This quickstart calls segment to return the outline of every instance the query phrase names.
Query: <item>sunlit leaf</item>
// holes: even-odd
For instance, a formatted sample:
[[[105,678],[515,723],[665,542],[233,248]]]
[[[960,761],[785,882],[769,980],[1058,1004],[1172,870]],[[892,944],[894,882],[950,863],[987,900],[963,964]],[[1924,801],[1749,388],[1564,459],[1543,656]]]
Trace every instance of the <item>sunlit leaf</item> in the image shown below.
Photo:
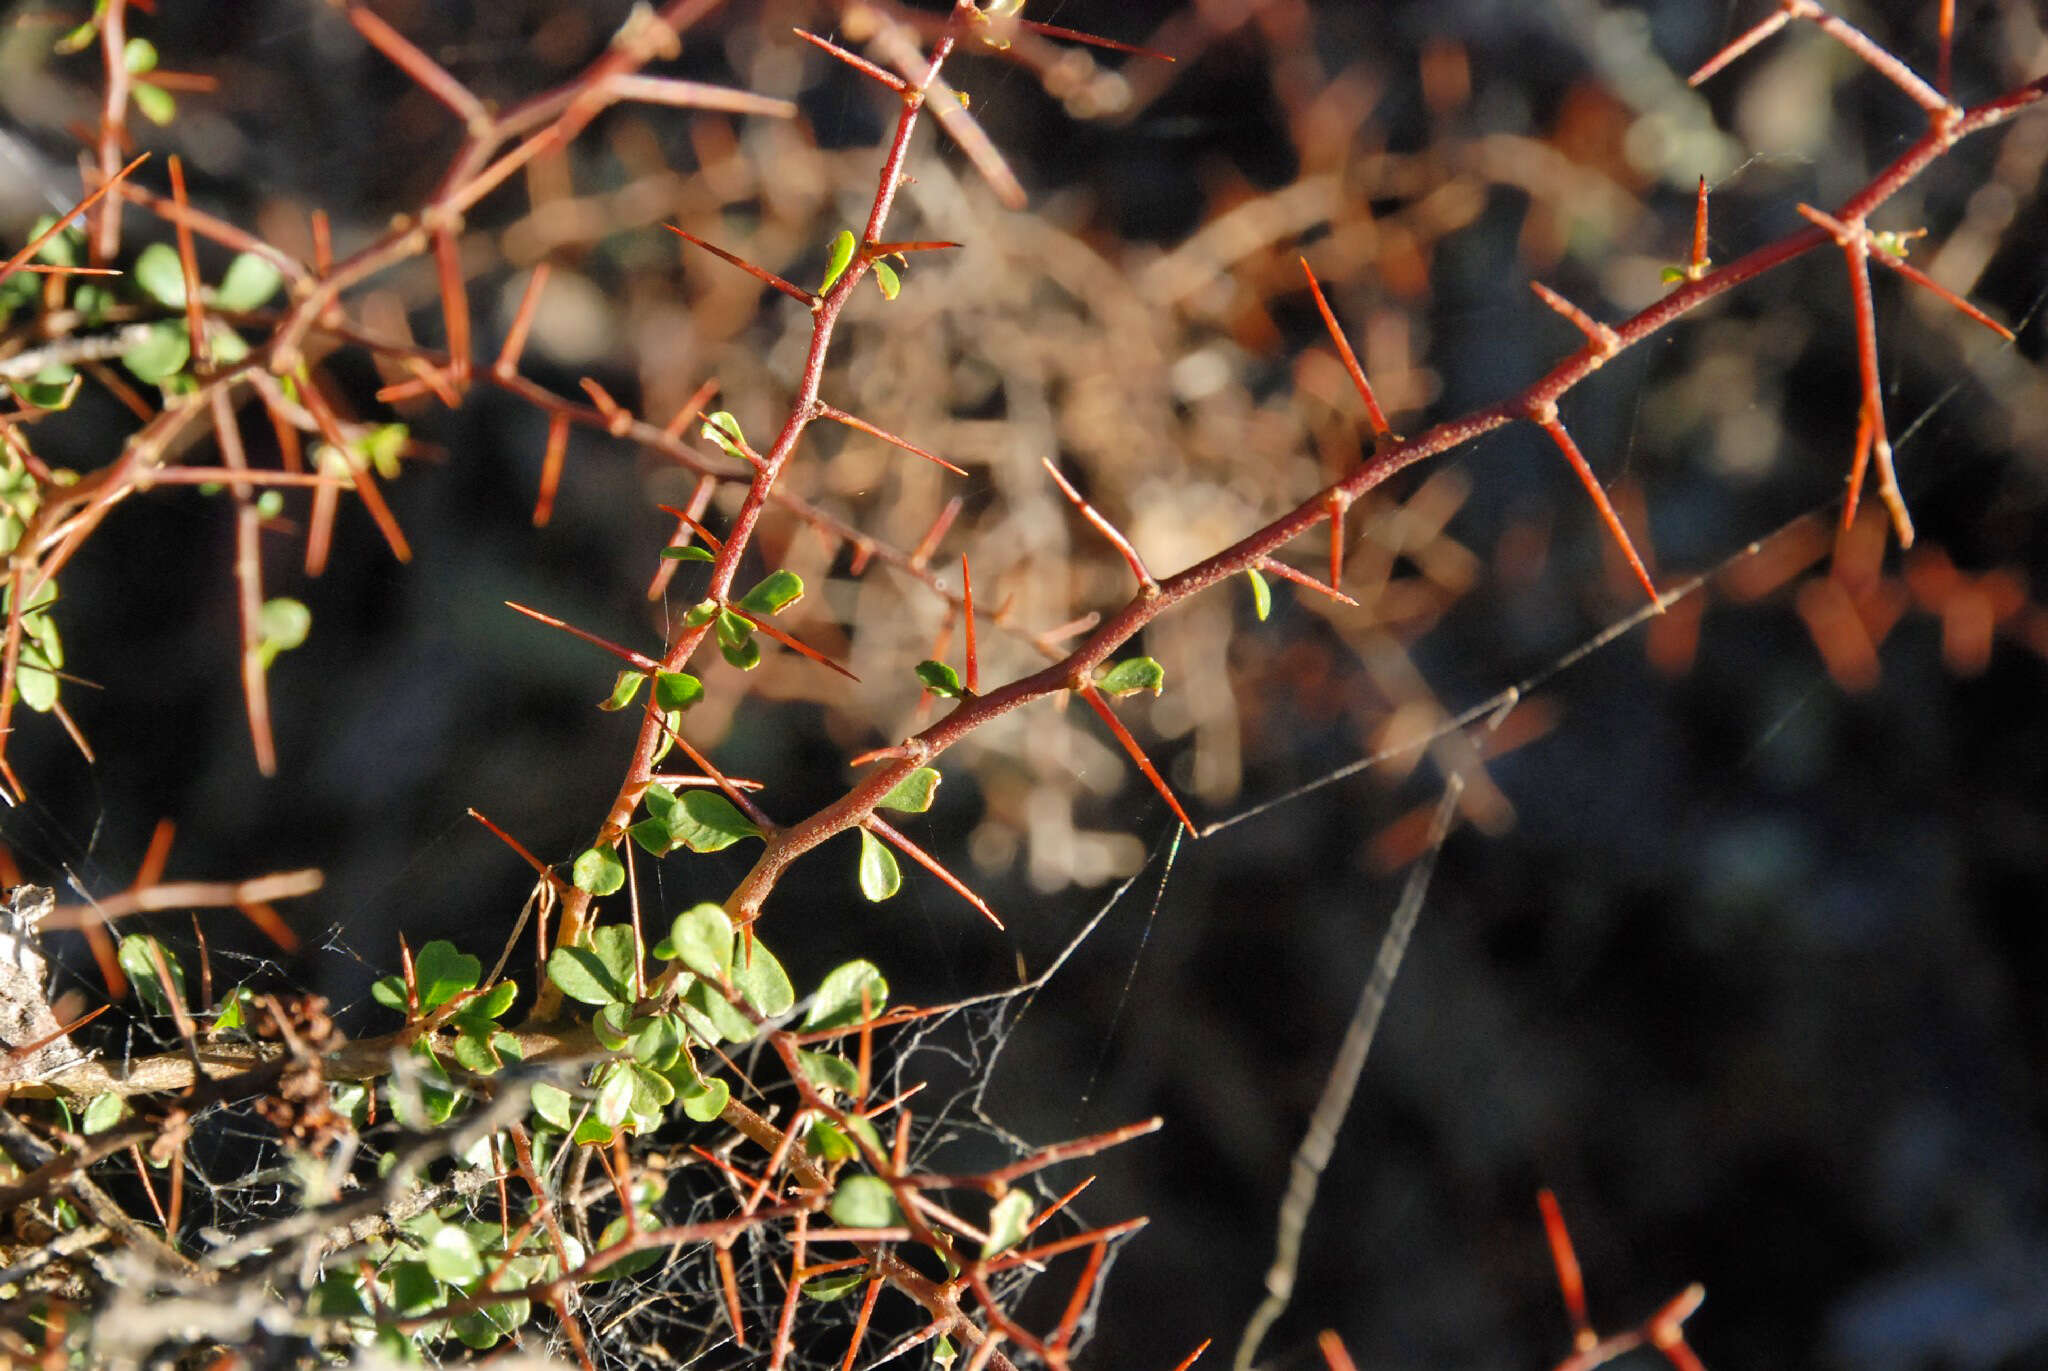
[[[937,770],[927,767],[919,767],[906,774],[877,802],[878,807],[906,813],[923,813],[931,808],[941,776]]]
[[[778,569],[761,580],[736,602],[739,607],[757,615],[772,615],[801,598],[805,589],[803,581],[794,572]]]
[[[623,709],[632,702],[647,679],[644,673],[636,671],[621,671],[617,676],[611,693],[598,707],[602,710],[613,712]]]
[[[214,295],[214,302],[220,309],[231,312],[247,312],[260,308],[276,294],[282,284],[282,273],[270,260],[256,253],[242,253],[233,258]]]
[[[1251,585],[1255,615],[1262,622],[1268,619],[1272,605],[1271,589],[1266,579],[1256,568],[1245,571]]]
[[[719,851],[745,838],[762,836],[761,830],[749,820],[722,794],[709,790],[691,790],[681,798],[677,814],[671,825],[671,831],[678,842],[699,853]]]
[[[861,1022],[864,1012],[869,1017],[879,1014],[887,1003],[889,991],[888,983],[874,964],[863,959],[844,963],[827,974],[813,997],[804,1021],[805,1031],[843,1027]]]
[[[722,981],[731,967],[734,933],[729,918],[717,903],[703,902],[677,915],[672,925],[669,941],[674,950],[674,956],[693,972],[708,979]]]
[[[901,888],[901,872],[894,855],[887,846],[863,827],[859,831],[861,846],[858,868],[858,880],[863,895],[872,902],[881,902],[894,896]]]
[[[730,972],[731,982],[748,1004],[764,1017],[774,1017],[786,1013],[793,1007],[796,998],[793,986],[780,963],[758,938],[753,938],[750,946],[743,946],[736,950]]]
[[[577,888],[595,896],[606,896],[614,893],[624,886],[625,878],[624,865],[613,848],[600,846],[589,849],[578,856],[572,867],[572,881]]]
[[[447,1002],[462,992],[475,988],[481,978],[482,966],[478,957],[458,951],[450,941],[435,940],[426,944],[414,958],[414,977],[422,1008],[431,1010]]]
[[[842,230],[830,243],[826,276],[819,290],[819,294],[828,293],[843,275],[852,262],[857,244],[854,234],[848,230]]]
[[[915,671],[918,678],[927,690],[936,695],[949,698],[959,698],[965,695],[965,688],[956,670],[947,664],[934,660],[925,660],[916,666]]]
[[[1010,1190],[992,1206],[988,1227],[989,1240],[983,1251],[984,1260],[1015,1246],[1024,1237],[1035,1207],[1029,1194],[1021,1190]]]
[[[1112,664],[1095,682],[1097,689],[1115,698],[1145,691],[1158,695],[1163,687],[1164,669],[1156,660],[1149,657],[1136,657]]]
[[[849,1228],[887,1228],[899,1223],[901,1215],[894,1196],[887,1182],[876,1176],[862,1174],[847,1177],[840,1181],[829,1206],[829,1214],[836,1223]]]

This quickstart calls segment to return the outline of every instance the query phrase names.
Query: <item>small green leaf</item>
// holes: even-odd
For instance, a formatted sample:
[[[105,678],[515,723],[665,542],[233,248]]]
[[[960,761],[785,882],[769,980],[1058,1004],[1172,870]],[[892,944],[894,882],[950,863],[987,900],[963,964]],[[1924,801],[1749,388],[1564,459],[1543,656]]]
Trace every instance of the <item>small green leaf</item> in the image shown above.
[[[849,230],[843,230],[830,242],[827,273],[818,293],[823,294],[830,291],[843,275],[852,262],[857,244],[854,234]]]
[[[861,849],[858,866],[858,880],[863,895],[872,902],[881,902],[894,896],[902,886],[900,869],[893,854],[887,846],[864,827],[860,831]]]
[[[261,636],[258,653],[262,666],[267,670],[278,654],[302,645],[310,632],[311,616],[309,608],[297,599],[278,597],[263,602],[258,614],[258,629]]]
[[[170,92],[162,87],[146,81],[138,81],[132,84],[130,92],[134,105],[149,121],[161,127],[170,124],[176,117],[176,102]]]
[[[497,1020],[509,1009],[517,997],[518,988],[517,981],[503,979],[495,984],[472,1004],[469,1011],[486,1019]]]
[[[1667,265],[1660,272],[1660,281],[1665,284],[1676,284],[1685,282],[1690,278],[1690,274],[1683,266]]]
[[[934,660],[926,660],[918,664],[915,669],[916,675],[927,690],[936,695],[949,698],[962,698],[967,693],[957,672],[947,664]]]
[[[639,962],[639,950],[633,927],[626,924],[613,924],[593,929],[589,935],[592,949],[604,964],[614,983],[630,992],[635,985]],[[628,999],[629,995],[620,995],[618,999]]]
[[[619,890],[626,883],[623,864],[615,851],[608,847],[595,847],[587,850],[578,857],[572,866],[572,880],[576,887],[594,896],[607,896]]]
[[[1112,664],[1095,682],[1097,689],[1114,698],[1149,690],[1156,695],[1163,689],[1164,669],[1156,660],[1149,657],[1136,657]]]
[[[706,1123],[719,1119],[730,1098],[730,1087],[723,1079],[707,1078],[697,1090],[681,1092],[680,1101],[685,1114],[695,1122]]]
[[[757,615],[772,615],[803,597],[805,589],[802,579],[793,572],[777,569],[764,578],[737,601],[739,607]]]
[[[403,980],[397,975],[382,977],[374,982],[371,988],[372,997],[379,1004],[401,1014],[409,1014],[410,1010]]]
[[[919,767],[906,774],[877,802],[879,807],[906,813],[922,813],[928,811],[932,805],[941,776],[937,770],[926,767]]]
[[[581,1003],[600,1006],[623,1001],[630,995],[627,987],[616,979],[600,957],[591,948],[576,946],[558,946],[550,954],[546,966],[549,979],[565,994]]]
[[[615,1130],[593,1115],[585,1117],[577,1126],[570,1139],[572,1145],[609,1144],[615,1135]]]
[[[717,600],[707,598],[690,607],[682,616],[684,625],[688,627],[698,627],[710,622],[721,613],[723,608]]]
[[[128,1104],[120,1094],[109,1093],[95,1097],[85,1110],[82,1122],[82,1130],[85,1135],[92,1136],[109,1130],[130,1114]]]
[[[868,1277],[868,1272],[860,1268],[850,1271],[838,1272],[806,1281],[802,1287],[802,1292],[805,1297],[822,1302],[834,1301],[848,1296],[858,1289]]]
[[[749,947],[743,945],[735,954],[730,973],[731,983],[749,1005],[765,1017],[773,1018],[789,1011],[796,1002],[794,988],[781,964],[758,938],[753,938]]]
[[[593,1282],[617,1279],[643,1271],[660,1262],[664,1256],[663,1249],[656,1247],[629,1252],[604,1265],[586,1278]],[[598,1246],[600,1252],[626,1238],[629,1232],[624,1215],[609,1222],[600,1236]]]
[[[1246,573],[1251,585],[1254,611],[1257,618],[1262,622],[1267,620],[1271,612],[1272,598],[1270,586],[1264,576],[1256,569],[1247,569]]]
[[[871,264],[877,284],[886,299],[892,301],[897,298],[901,287],[900,278],[896,270],[885,261],[879,259]]]
[[[602,1048],[609,1052],[617,1052],[624,1049],[628,1041],[631,1018],[631,1007],[626,1003],[614,1002],[601,1006],[592,1019],[593,1034]]]
[[[459,952],[450,941],[434,940],[425,945],[416,956],[414,962],[415,981],[423,1008],[430,1010],[448,1002],[463,991],[474,989],[480,980],[482,969],[480,960],[474,956]]]
[[[160,384],[181,371],[190,360],[189,336],[184,321],[163,320],[149,326],[141,339],[121,354],[121,362],[137,379],[150,384]]]
[[[737,460],[750,461],[747,444],[737,419],[730,412],[721,410],[707,416],[701,430],[704,438],[711,441]]]
[[[158,52],[152,43],[142,37],[129,37],[123,48],[123,65],[130,75],[142,75],[155,69],[159,60]]]
[[[942,1371],[949,1371],[958,1356],[958,1348],[950,1337],[942,1334],[932,1344],[931,1359],[935,1367]],[[998,0],[999,5],[1004,0]]]
[[[710,980],[723,981],[731,967],[734,938],[733,928],[722,907],[715,903],[703,902],[676,916],[671,928],[670,939],[677,958],[691,971]]]
[[[659,1015],[640,1022],[632,1033],[631,1054],[634,1059],[658,1071],[666,1070],[674,1064],[682,1050],[684,1041],[682,1027],[676,1019],[667,1015]]]
[[[25,404],[44,410],[60,411],[68,407],[82,383],[79,374],[72,366],[58,364],[44,367],[33,378],[9,382],[10,388]]]
[[[139,254],[130,273],[135,285],[159,304],[167,308],[182,308],[185,302],[185,284],[181,259],[176,249],[167,243],[148,244]]]
[[[705,693],[703,685],[697,677],[684,672],[661,671],[656,673],[654,695],[657,706],[666,711],[687,709],[702,699]]]
[[[745,619],[729,610],[720,610],[717,626],[717,633],[722,653],[728,662],[740,670],[751,670],[760,662],[759,645],[753,641],[753,627]]]
[[[185,982],[182,968],[173,954],[150,934],[132,934],[123,937],[118,947],[117,960],[146,1004],[159,1013],[171,1013],[172,995],[183,1004],[185,993]],[[168,994],[159,974],[156,953],[161,953],[163,962],[169,973],[171,985]]]
[[[664,547],[659,554],[661,558],[674,561],[715,562],[715,556],[708,548],[698,544]]]
[[[616,1128],[625,1122],[632,1111],[636,1087],[633,1073],[627,1063],[615,1060],[600,1071],[595,1117],[609,1127]]]
[[[1035,1207],[1029,1193],[1013,1189],[1004,1194],[992,1207],[988,1226],[989,1240],[983,1251],[984,1259],[990,1258],[1016,1245],[1025,1235]]]
[[[654,857],[665,856],[674,846],[673,836],[668,825],[661,820],[650,818],[632,824],[628,830],[629,836],[644,850]]]
[[[830,1121],[822,1118],[815,1121],[806,1140],[806,1148],[811,1154],[831,1163],[849,1160],[860,1155],[858,1147],[846,1134]]]
[[[672,824],[679,812],[680,802],[674,789],[659,783],[651,783],[642,794],[642,805],[651,818],[665,825]]]
[[[798,1049],[797,1055],[801,1068],[814,1087],[824,1090],[836,1091],[849,1096],[855,1094],[859,1087],[858,1072],[854,1065],[838,1055]]]
[[[692,850],[701,853],[719,851],[744,838],[763,836],[761,830],[720,793],[709,790],[691,790],[681,798],[678,813],[670,828],[675,839]]]
[[[616,712],[630,705],[647,679],[644,673],[633,671],[622,671],[617,675],[611,694],[597,706],[606,712]]]
[[[401,1315],[415,1315],[430,1311],[445,1301],[445,1296],[441,1286],[422,1261],[405,1261],[392,1264],[387,1270],[390,1281],[389,1305]]]
[[[575,1099],[567,1091],[546,1082],[535,1082],[531,1088],[530,1099],[536,1114],[545,1122],[563,1132],[568,1132],[573,1125],[576,1112]]]
[[[483,1263],[472,1238],[465,1229],[452,1224],[440,1229],[427,1244],[424,1256],[427,1269],[437,1279],[452,1285],[461,1285],[479,1279],[483,1273]]]
[[[715,985],[700,979],[692,979],[681,995],[684,1016],[696,1034],[707,1044],[714,1045],[722,1041],[749,1042],[757,1031],[757,1025],[729,1002]]]
[[[230,312],[246,312],[258,309],[274,296],[282,284],[282,273],[270,260],[256,253],[240,253],[233,259],[214,294],[214,302],[220,309]]]
[[[843,963],[827,974],[813,997],[804,1021],[804,1031],[837,1028],[857,1024],[863,1020],[863,1014],[870,1018],[882,1011],[888,1000],[889,987],[878,968],[866,959]]]
[[[467,1024],[461,1024],[461,1016],[457,1016],[457,1022],[461,1025],[453,1044],[453,1054],[458,1064],[470,1072],[484,1076],[495,1074],[503,1065],[492,1041],[493,1036],[489,1031],[472,1032]]]
[[[55,675],[49,672],[20,665],[17,670],[16,679],[17,694],[23,703],[36,712],[47,713],[54,707],[58,699],[59,683]]]
[[[379,476],[387,480],[397,480],[400,474],[400,460],[410,440],[408,426],[402,423],[389,423],[375,426],[351,442],[351,447],[375,468]]]
[[[863,1174],[847,1177],[840,1182],[829,1206],[829,1214],[835,1222],[846,1228],[887,1228],[899,1223],[901,1215],[894,1196],[887,1182],[876,1176]]]

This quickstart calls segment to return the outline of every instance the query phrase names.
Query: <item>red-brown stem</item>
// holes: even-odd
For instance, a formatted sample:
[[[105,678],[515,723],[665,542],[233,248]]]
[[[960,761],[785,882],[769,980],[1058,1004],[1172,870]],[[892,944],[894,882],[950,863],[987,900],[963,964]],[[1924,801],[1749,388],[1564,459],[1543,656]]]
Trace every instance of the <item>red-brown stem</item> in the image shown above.
[[[777,275],[672,224],[664,224],[670,231],[814,310],[818,307],[819,297]]]
[[[910,94],[911,84],[896,75],[858,55],[820,36],[799,28],[793,28],[797,36],[889,88],[900,96]]]
[[[119,170],[114,176],[94,189],[53,222],[42,232],[31,239],[16,253],[0,266],[0,282],[19,270],[51,239],[115,188],[149,157],[146,152],[139,155]]]
[[[1955,9],[1954,0],[1940,0],[1938,15],[1938,54],[1937,87],[1945,97],[1951,90],[1951,70]]]
[[[1376,443],[1390,435],[1390,427],[1359,361],[1344,334],[1306,258],[1302,257],[1300,261],[1318,310],[1326,325],[1327,330],[1338,348],[1344,366],[1365,405],[1369,424]]]
[[[425,53],[366,6],[349,6],[346,17],[362,36],[399,67],[416,83],[460,118],[474,136],[489,129],[492,118],[483,102]]]
[[[184,290],[184,309],[191,356],[197,371],[203,374],[211,369],[211,350],[206,336],[199,293],[200,284],[192,233],[188,224],[181,218],[173,225]],[[187,197],[181,157],[173,153],[168,160],[169,177],[175,205],[185,208]]]
[[[1705,175],[1700,175],[1697,186],[1694,228],[1690,257],[1688,263],[1688,277],[1695,280],[1708,269],[1709,262],[1707,255],[1708,223],[1708,192]]]
[[[549,522],[564,466],[569,435],[569,425],[565,416],[558,413],[550,416],[535,506],[532,521],[535,527],[543,527]]]
[[[1330,1371],[1356,1371],[1356,1365],[1335,1330],[1323,1330],[1317,1337],[1318,1347]]]
[[[1357,607],[1359,603],[1356,599],[1312,577],[1289,564],[1269,556],[1260,559],[1257,569],[1302,586],[1350,607]]]
[[[1559,418],[1554,403],[1532,412],[1531,420],[1544,430],[1565,457],[1586,490],[1610,536],[1623,554],[1631,570],[1653,603],[1657,603],[1661,613],[1661,601],[1653,580],[1596,475]]]
[[[1044,458],[1041,462],[1068,499],[1074,504],[1084,517],[1122,556],[1145,592],[1157,594],[1158,585],[1135,548],[1124,535],[1090,504],[1064,476],[1050,458]]]
[[[1573,1326],[1575,1351],[1583,1351],[1598,1343],[1598,1337],[1588,1317],[1582,1272],[1559,1205],[1553,1192],[1546,1188],[1538,1191],[1537,1199],[1563,1302]]]
[[[1109,729],[1140,771],[1190,833],[1199,833],[1199,829],[1188,816],[1179,801],[1135,738],[1117,717],[1107,702],[1093,685],[1081,684],[1078,692]]]
[[[505,601],[508,608],[544,624],[568,633],[605,651],[639,671],[651,671],[659,666],[653,659],[568,623],[555,617],[512,601]]]
[[[867,268],[858,257],[832,288],[816,299],[811,337],[798,389],[782,428],[764,456],[713,564],[706,596],[723,602],[729,599],[733,578],[777,479],[817,409],[826,360],[838,318]],[[955,42],[950,35],[940,38],[926,62],[925,79],[902,97],[903,106],[883,165],[863,241],[879,241],[900,183],[905,157],[924,102],[922,91],[930,88]],[[640,731],[622,783],[599,832],[599,842],[614,843],[621,839],[647,780],[663,732],[657,712],[651,712]],[[681,629],[671,643],[659,669],[679,672],[685,667],[711,627],[709,623]],[[587,923],[588,895],[579,891],[563,902],[560,938],[567,943],[580,937]],[[559,1011],[560,995],[551,984],[543,988],[535,1007],[536,1017],[545,1018]]]
[[[1000,930],[1006,926],[981,897],[917,844],[885,821],[871,814],[865,824],[867,828],[896,847],[931,872],[946,885],[964,898],[995,927]]]
[[[1611,355],[1619,348],[1619,341],[1611,328],[1596,320],[1543,283],[1531,280],[1531,290],[1547,305],[1573,323],[1596,349]]]
[[[120,155],[125,136],[125,123],[132,79],[126,65],[125,0],[110,0],[100,17],[100,42],[105,80],[98,134],[98,172],[102,189],[112,182],[122,159]],[[120,243],[120,206],[110,199],[96,214],[89,258],[92,265],[107,265],[118,255]]]
[[[820,402],[817,408],[818,416],[846,425],[927,460],[963,477],[968,474],[965,470],[933,453],[851,414]]]
[[[542,260],[533,268],[513,320],[492,371],[494,376],[507,377],[516,374],[519,359],[524,349],[539,299],[546,285],[550,272],[550,265]]]
[[[966,687],[970,694],[978,693],[980,681],[978,653],[970,566],[967,555],[963,552],[961,559],[963,594],[963,609],[962,614],[965,631],[965,671]]]
[[[277,760],[268,704],[267,675],[262,655],[261,613],[263,601],[259,542],[261,515],[251,497],[252,489],[246,480],[236,480],[232,487],[236,505],[236,546],[233,569],[237,585],[241,636],[240,663],[246,710],[257,767],[264,776],[276,773]],[[209,405],[223,462],[232,471],[243,471],[247,464],[235,414],[226,389],[216,388],[209,394]]]
[[[1093,669],[1166,608],[1251,567],[1327,518],[1327,492],[1357,498],[1403,469],[1527,416],[1532,405],[1556,401],[1609,360],[1589,346],[1571,355],[1517,395],[1385,446],[1335,485],[1215,555],[1160,583],[1158,595],[1140,595],[1103,621],[1078,648],[1048,667],[967,701],[905,743],[906,757],[863,778],[841,799],[781,831],[725,903],[730,915],[751,922],[789,863],[828,838],[863,821],[878,800],[906,775],[996,716],[1068,689],[1077,675]],[[1706,302],[1811,250],[1829,237],[1817,228],[1791,234],[1680,286],[1613,329],[1625,351]],[[1925,133],[1838,211],[1838,217],[1866,213],[1896,194],[1963,137],[2001,123],[2048,96],[2048,76],[1973,108],[1947,126]]]

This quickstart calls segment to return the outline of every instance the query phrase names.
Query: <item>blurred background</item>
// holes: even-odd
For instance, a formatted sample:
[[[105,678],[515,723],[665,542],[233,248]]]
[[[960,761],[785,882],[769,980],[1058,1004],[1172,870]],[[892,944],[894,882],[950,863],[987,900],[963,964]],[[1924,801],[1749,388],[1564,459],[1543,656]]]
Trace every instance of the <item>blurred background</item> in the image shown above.
[[[1447,768],[1467,792],[1307,1232],[1298,1288],[1263,1361],[1306,1369],[1327,1326],[1364,1366],[1549,1366],[1570,1348],[1533,1197],[1559,1192],[1604,1332],[1632,1325],[1692,1280],[1709,1292],[1689,1335],[1707,1366],[1996,1369],[2048,1366],[2048,606],[2048,377],[2043,371],[2045,114],[1969,141],[1880,213],[1876,228],[1928,231],[1911,260],[2018,333],[2012,345],[1887,272],[1874,282],[1886,412],[1921,541],[1903,555],[1873,520],[1830,547],[1855,426],[1856,351],[1841,255],[1822,251],[1726,296],[1611,364],[1564,402],[1564,417],[1664,583],[1716,573],[1671,613],[1545,680],[1481,747],[1440,739],[1165,855],[1172,816],[1085,711],[1018,710],[948,755],[939,805],[907,827],[1004,916],[1003,933],[915,869],[889,905],[860,899],[850,842],[805,858],[770,901],[763,932],[802,984],[854,954],[880,963],[902,1001],[951,1001],[1039,974],[1126,877],[1135,884],[1041,992],[953,1044],[962,1147],[999,1127],[1035,1144],[1160,1113],[1165,1131],[1099,1159],[1089,1218],[1152,1217],[1121,1251],[1097,1312],[1093,1365],[1169,1368],[1206,1336],[1223,1364],[1260,1295],[1281,1188]],[[964,480],[854,433],[813,428],[787,482],[868,537],[908,551],[960,500],[930,565],[1035,633],[1123,603],[1130,576],[1043,475],[1051,456],[1164,574],[1241,538],[1359,461],[1367,431],[1296,261],[1310,260],[1401,433],[1506,397],[1582,342],[1527,286],[1536,279],[1610,323],[1658,299],[1689,250],[1696,180],[1709,182],[1716,263],[1803,227],[1795,204],[1839,205],[1923,130],[1912,102],[1822,34],[1795,25],[1695,92],[1684,77],[1768,5],[1576,0],[1033,0],[1026,15],[1174,55],[1173,64],[1050,42],[958,58],[946,70],[1030,196],[1010,212],[946,137],[920,129],[893,237],[960,241],[912,260],[898,301],[864,293],[841,326],[824,397],[967,468]],[[296,497],[266,543],[268,586],[311,607],[312,637],[270,672],[282,767],[257,775],[237,684],[231,505],[172,489],[127,501],[65,572],[60,610],[91,766],[46,717],[18,718],[9,753],[31,794],[0,831],[27,876],[105,895],[128,882],[160,818],[176,820],[173,879],[320,866],[326,888],[285,910],[301,940],[285,971],[381,1032],[367,982],[432,936],[492,960],[531,885],[524,867],[464,814],[473,805],[549,861],[587,845],[630,751],[633,717],[599,712],[613,663],[502,608],[513,599],[646,651],[691,592],[645,593],[694,476],[632,445],[577,431],[551,523],[532,527],[546,417],[500,393],[383,407],[375,360],[343,346],[319,364],[355,417],[407,423],[414,446],[389,498],[418,555],[401,566],[353,508],[324,577],[304,579]],[[480,356],[494,355],[534,265],[552,264],[524,369],[564,396],[585,376],[659,424],[709,378],[750,435],[773,432],[809,337],[803,310],[659,228],[674,222],[801,283],[819,277],[832,234],[864,217],[892,110],[877,90],[788,31],[840,32],[842,5],[733,0],[694,26],[664,71],[795,101],[793,121],[624,106],[477,207],[462,240]],[[1350,514],[1344,608],[1279,582],[1264,622],[1240,582],[1161,617],[1142,640],[1168,673],[1163,697],[1120,707],[1200,823],[1282,796],[1549,668],[1641,602],[1556,450],[1524,425],[1403,473]],[[200,205],[301,255],[324,208],[343,255],[432,194],[461,129],[325,5],[162,1],[131,20],[171,69],[216,77],[137,143],[184,155]],[[862,676],[858,687],[780,651],[749,677],[714,664],[688,733],[782,821],[810,814],[849,784],[845,760],[928,720],[909,665],[960,651],[938,596],[785,518],[769,519],[757,564],[797,569],[812,587],[792,627]],[[78,196],[77,133],[97,118],[97,59],[50,51],[78,15],[40,0],[0,9],[0,243]],[[486,100],[503,107],[573,76],[628,17],[616,0],[405,1],[376,10]],[[1989,0],[1958,6],[1953,90],[1974,104],[2048,72],[2037,6]],[[134,422],[94,390],[29,434],[51,465],[101,465]],[[350,316],[443,342],[432,267],[411,262],[349,296]],[[1936,4],[1888,0],[1846,14],[1920,72],[1936,70]],[[741,848],[648,869],[663,910],[725,896],[749,860]],[[229,914],[206,916],[218,978],[255,974],[278,950]],[[982,632],[983,677],[1004,681],[1040,661],[1027,636]],[[170,234],[131,210],[125,252]],[[1323,575],[1328,541],[1313,534],[1289,558]]]

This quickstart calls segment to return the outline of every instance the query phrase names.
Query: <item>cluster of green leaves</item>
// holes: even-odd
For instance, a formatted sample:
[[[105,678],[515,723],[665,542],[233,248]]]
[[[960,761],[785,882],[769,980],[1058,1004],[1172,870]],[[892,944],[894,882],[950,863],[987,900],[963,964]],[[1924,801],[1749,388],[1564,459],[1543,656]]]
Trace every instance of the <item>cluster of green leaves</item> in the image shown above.
[[[762,1024],[791,1012],[798,997],[778,958],[755,936],[737,932],[720,906],[706,902],[675,916],[667,935],[649,951],[661,967],[652,979],[646,976],[634,930],[625,924],[594,928],[587,945],[558,947],[549,956],[546,974],[565,996],[594,1008],[593,1028],[600,1045],[616,1056],[595,1068],[590,1084],[596,1096],[587,1110],[558,1086],[535,1086],[535,1113],[578,1143],[605,1143],[618,1133],[648,1132],[659,1125],[672,1103],[699,1123],[720,1117],[731,1095],[724,1080],[699,1072],[691,1049],[752,1040]],[[806,1029],[828,1029],[860,1022],[863,1006],[871,1016],[887,1001],[887,984],[871,964],[854,961],[826,976],[804,1020]],[[856,1086],[852,1066],[830,1053],[802,1052],[799,1057],[814,1088],[852,1093]],[[666,987],[661,995],[648,995],[650,984]]]

